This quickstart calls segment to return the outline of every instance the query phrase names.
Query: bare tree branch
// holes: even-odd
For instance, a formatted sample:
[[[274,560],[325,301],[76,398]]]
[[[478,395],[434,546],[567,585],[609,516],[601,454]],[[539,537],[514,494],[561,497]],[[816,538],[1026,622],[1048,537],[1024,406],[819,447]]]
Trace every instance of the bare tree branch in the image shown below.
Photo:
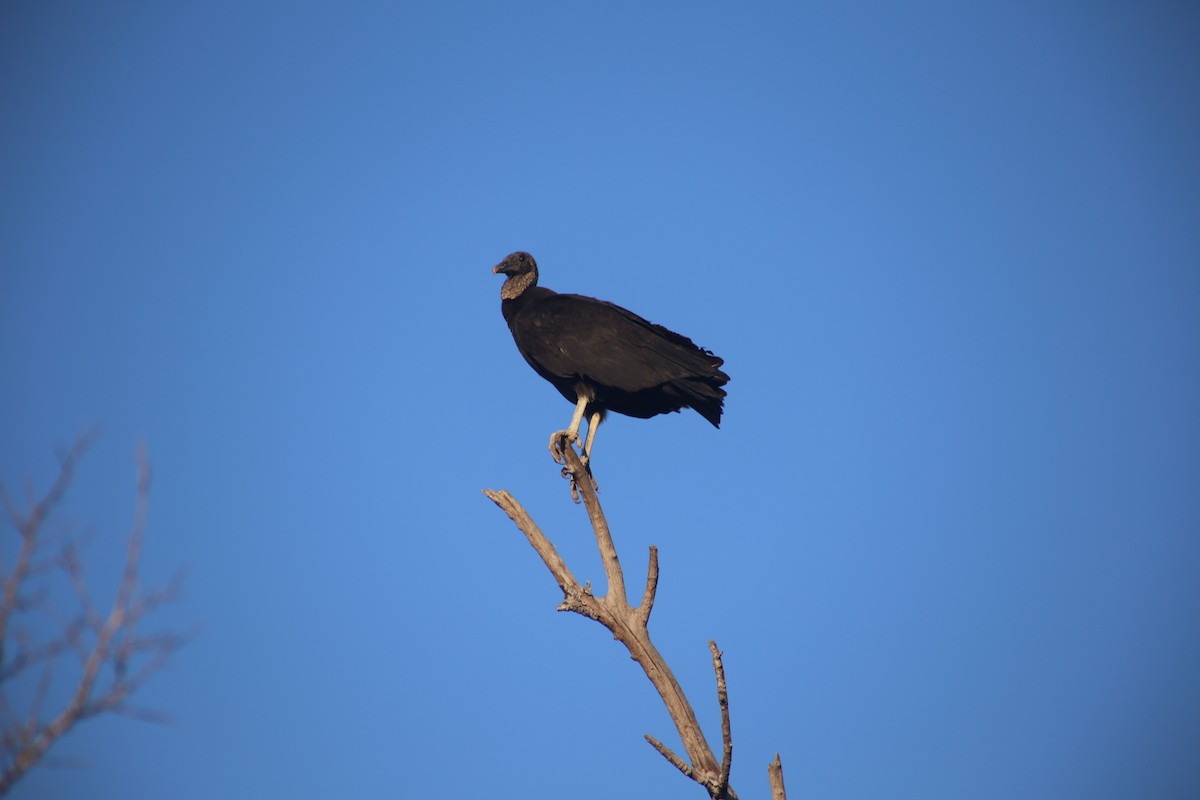
[[[721,712],[722,726],[723,754],[718,786],[718,797],[728,786],[732,756],[732,740],[727,689],[721,651],[717,647],[716,642],[710,640],[709,645],[712,655],[714,671],[716,678],[718,694],[718,701]]]
[[[648,625],[657,590],[659,567],[657,547],[650,548],[646,585],[639,607],[630,606],[626,593],[623,573],[611,533],[596,494],[596,486],[589,469],[583,465],[574,449],[568,446],[562,449],[573,497],[581,497],[589,516],[607,579],[608,591],[601,597],[595,596],[588,585],[581,587],[548,539],[521,505],[506,491],[484,490],[485,494],[505,512],[525,535],[564,593],[564,599],[557,609],[578,613],[600,622],[627,648],[631,656],[641,667],[661,697],[674,724],[688,758],[684,759],[649,734],[644,737],[664,758],[689,778],[704,787],[713,800],[737,800],[737,795],[729,784],[732,750],[727,691],[721,655],[714,641],[710,643],[722,717],[723,759],[718,762],[683,691],[667,663],[651,641]]]
[[[138,634],[137,627],[150,613],[177,598],[179,587],[178,577],[159,590],[139,591],[139,568],[148,519],[151,474],[146,448],[138,448],[135,504],[122,572],[111,606],[105,614],[97,611],[87,587],[78,541],[68,538],[60,543],[58,554],[39,563],[57,568],[71,588],[80,611],[62,626],[60,635],[33,645],[12,634],[10,624],[19,611],[40,610],[41,603],[21,605],[22,591],[35,591],[27,585],[37,574],[31,567],[37,548],[46,546],[45,523],[70,486],[77,464],[96,437],[94,431],[79,437],[60,459],[59,472],[50,489],[25,514],[0,486],[0,493],[8,518],[20,537],[16,561],[5,579],[0,611],[0,726],[0,796],[45,757],[51,746],[82,720],[110,711],[143,719],[162,719],[160,714],[126,705],[128,700],[185,642],[187,637],[170,633]],[[80,674],[64,706],[48,720],[42,716],[59,656],[73,652],[79,657]],[[10,707],[3,690],[8,682],[35,665],[42,669],[29,712],[23,716]],[[16,639],[16,655],[10,655],[10,639]]]
[[[772,794],[772,800],[786,800],[786,795],[781,760],[777,752],[775,758],[768,766],[768,773]]]
[[[45,519],[62,498],[73,477],[79,460],[94,441],[98,433],[95,429],[77,438],[71,449],[60,458],[60,469],[57,478],[42,499],[34,504],[28,515],[22,515],[7,491],[0,487],[0,500],[14,528],[18,531],[21,541],[14,568],[4,581],[3,598],[0,602],[0,649],[7,640],[7,628],[13,614],[17,609],[18,593],[27,579],[30,565],[36,550],[38,534]],[[0,650],[0,659],[4,651]]]
[[[517,525],[527,538],[544,562],[565,594],[571,588],[578,588],[578,583],[554,546],[540,529],[521,505],[506,491],[485,490],[485,494],[497,504]]]
[[[644,734],[644,738],[670,763],[676,767],[681,773],[690,779],[697,780],[693,769],[682,759],[668,747],[652,736],[648,734]]]
[[[656,596],[659,573],[658,548],[652,544],[649,548],[649,560],[646,584],[641,605],[637,609],[637,619],[641,627],[647,627]]]

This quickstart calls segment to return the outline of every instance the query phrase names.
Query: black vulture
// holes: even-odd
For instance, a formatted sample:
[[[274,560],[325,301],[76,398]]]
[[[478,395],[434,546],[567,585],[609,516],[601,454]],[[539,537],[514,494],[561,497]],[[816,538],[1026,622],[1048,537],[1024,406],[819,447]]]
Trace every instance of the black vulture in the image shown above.
[[[559,442],[577,442],[581,420],[588,415],[588,431],[581,458],[586,465],[590,459],[598,426],[608,410],[640,419],[692,407],[715,427],[719,427],[728,376],[720,370],[723,360],[684,337],[614,304],[581,295],[561,294],[537,285],[538,271],[534,258],[527,252],[514,252],[494,267],[493,273],[507,275],[501,291],[502,312],[522,356],[536,372],[552,384],[576,408],[568,429],[553,433],[549,447],[560,464]]]

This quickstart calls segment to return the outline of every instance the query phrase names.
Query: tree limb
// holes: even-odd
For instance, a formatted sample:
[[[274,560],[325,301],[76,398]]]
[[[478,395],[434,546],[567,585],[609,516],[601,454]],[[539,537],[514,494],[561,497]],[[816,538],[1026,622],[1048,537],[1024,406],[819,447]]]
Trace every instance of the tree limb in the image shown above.
[[[9,626],[15,613],[24,610],[17,598],[33,575],[29,565],[42,540],[43,525],[70,485],[77,464],[95,438],[94,432],[80,436],[60,460],[59,473],[49,490],[23,515],[9,495],[0,489],[7,514],[21,541],[14,567],[5,578],[0,613],[0,705],[7,714],[0,737],[0,796],[42,759],[53,744],[82,720],[106,712],[126,713],[149,719],[153,713],[127,706],[126,701],[186,642],[186,636],[171,634],[140,635],[136,628],[146,615],[175,598],[179,581],[173,581],[162,590],[139,592],[138,580],[142,549],[147,526],[150,490],[150,464],[145,448],[138,448],[137,481],[133,519],[127,541],[124,565],[111,607],[104,615],[93,608],[76,542],[69,539],[62,544],[58,556],[45,562],[57,566],[73,590],[80,610],[71,621],[64,623],[61,636],[40,644],[28,645],[18,636],[16,656],[8,654]],[[77,653],[82,670],[66,705],[49,720],[43,720],[41,707],[48,695],[52,669],[61,654]],[[5,683],[36,663],[43,668],[29,713],[23,715],[12,713],[2,691]]]
[[[600,622],[624,645],[655,687],[675,725],[688,759],[682,758],[652,736],[646,734],[645,739],[684,775],[704,787],[713,800],[737,800],[737,795],[729,784],[732,750],[726,683],[720,652],[714,642],[710,642],[722,716],[723,757],[719,763],[707,741],[690,704],[666,661],[651,641],[648,625],[657,590],[659,567],[657,547],[651,546],[645,587],[640,605],[635,608],[629,604],[619,558],[589,470],[584,466],[573,448],[565,446],[562,453],[566,464],[565,471],[571,479],[573,498],[577,491],[586,508],[596,539],[609,589],[601,598],[594,595],[588,586],[581,587],[548,539],[521,505],[506,491],[484,490],[484,494],[499,506],[524,534],[548,568],[565,595],[558,610],[575,612]]]
[[[718,797],[728,786],[732,756],[732,740],[727,689],[721,651],[717,647],[716,642],[710,640],[709,645],[712,656],[714,671],[716,677],[718,696],[718,701],[721,712],[722,726],[723,753],[718,786]]]
[[[14,568],[4,581],[3,598],[0,602],[0,648],[6,643],[8,625],[18,605],[18,592],[28,577],[31,562],[36,550],[38,534],[44,520],[61,499],[70,484],[79,461],[98,435],[94,429],[78,438],[68,452],[60,458],[59,474],[49,490],[32,508],[27,515],[22,515],[7,491],[0,487],[0,499],[12,525],[18,532],[21,542]],[[0,657],[4,654],[1,648]]]
[[[768,775],[772,793],[772,800],[786,800],[786,795],[781,761],[778,752],[774,760],[768,764]]]

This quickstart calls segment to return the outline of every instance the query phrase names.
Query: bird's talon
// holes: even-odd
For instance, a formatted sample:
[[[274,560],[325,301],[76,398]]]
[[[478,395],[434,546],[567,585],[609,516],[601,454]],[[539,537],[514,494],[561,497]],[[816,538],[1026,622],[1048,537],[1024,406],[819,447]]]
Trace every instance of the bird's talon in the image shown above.
[[[557,431],[551,436],[549,444],[549,449],[556,463],[566,466],[565,449],[578,439],[577,435],[572,437],[570,430]]]

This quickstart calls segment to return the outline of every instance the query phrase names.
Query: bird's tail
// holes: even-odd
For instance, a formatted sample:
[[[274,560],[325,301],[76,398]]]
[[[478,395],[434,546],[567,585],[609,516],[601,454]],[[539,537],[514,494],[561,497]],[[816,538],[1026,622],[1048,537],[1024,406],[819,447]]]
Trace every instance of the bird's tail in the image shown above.
[[[687,406],[692,408],[715,427],[719,428],[723,409],[723,404],[726,393],[721,386],[725,381],[718,378],[688,378],[674,382],[674,387],[685,400]],[[728,380],[726,375],[717,373]]]

